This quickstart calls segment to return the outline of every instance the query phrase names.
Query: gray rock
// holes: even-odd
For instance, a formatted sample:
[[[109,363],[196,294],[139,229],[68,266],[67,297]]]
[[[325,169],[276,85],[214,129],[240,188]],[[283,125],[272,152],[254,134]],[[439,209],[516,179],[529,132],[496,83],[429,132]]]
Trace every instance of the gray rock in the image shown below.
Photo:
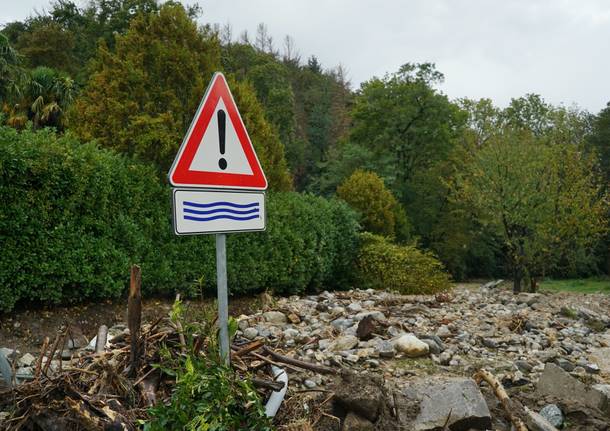
[[[524,372],[529,373],[532,371],[533,367],[530,363],[524,360],[516,360],[514,364],[520,371]]]
[[[277,325],[281,325],[286,324],[287,320],[287,318],[285,314],[281,312],[277,311],[269,311],[264,313],[263,312],[263,316],[266,321],[272,324]]]
[[[592,374],[599,374],[600,372],[600,368],[597,364],[593,363],[588,363],[583,366],[586,372]]]
[[[492,425],[490,412],[484,398],[474,380],[468,378],[455,377],[437,379],[423,378],[412,381],[406,388],[403,393],[408,400],[419,402],[419,413],[411,423],[401,424],[405,429],[411,429],[415,431],[422,431],[442,429],[446,424],[447,428],[464,430],[471,429],[490,429]]]
[[[439,345],[432,339],[422,339],[422,341],[428,345],[430,354],[431,353],[437,355],[441,353],[441,349]]]
[[[546,419],[541,415],[535,412],[524,406],[525,417],[523,419],[527,428],[531,431],[557,431],[559,430],[555,427]]]
[[[353,335],[344,335],[344,336],[337,337],[329,348],[334,351],[339,351],[348,350],[353,348],[357,345],[359,341],[357,337]]]
[[[243,331],[244,335],[244,337],[250,340],[252,340],[256,337],[258,336],[259,332],[256,328],[250,327],[248,327]]]
[[[381,358],[392,358],[395,356],[395,352],[394,347],[392,343],[386,340],[380,340],[375,346],[375,348]]]
[[[333,320],[331,323],[332,326],[340,330],[341,331],[346,329],[350,327],[354,324],[354,320],[353,319],[345,318],[340,318]]]
[[[359,416],[353,412],[349,412],[344,419],[341,431],[374,431],[375,427],[373,423],[366,419]]]
[[[243,315],[239,317],[238,323],[238,327],[241,331],[245,331],[245,329],[249,327],[249,324],[247,316]]]
[[[359,302],[355,302],[350,304],[347,306],[348,311],[352,313],[357,313],[362,311],[362,307]]]
[[[439,363],[442,365],[449,365],[453,355],[452,352],[448,351],[443,351],[439,356]]]
[[[68,360],[72,358],[72,351],[68,349],[64,349],[63,351],[62,349],[61,356],[62,360]]]
[[[429,339],[434,341],[440,349],[441,352],[445,350],[446,347],[440,337],[435,334],[425,334],[421,335],[416,335],[422,340],[424,340]]]
[[[333,342],[329,339],[322,339],[318,341],[318,348],[321,350],[326,350],[332,343]]]
[[[343,376],[343,380],[335,389],[334,402],[345,411],[354,413],[372,422],[376,421],[380,414],[385,396],[383,392],[383,382],[381,378],[370,374],[366,375],[350,374]]]
[[[316,387],[318,385],[313,380],[307,379],[302,383],[309,389],[312,389]]]
[[[357,321],[361,320],[365,317],[370,315],[371,316],[376,320],[382,322],[386,320],[386,316],[380,311],[371,311],[367,312],[362,312],[357,314],[352,318]]]
[[[439,327],[436,332],[436,335],[441,338],[446,338],[452,336],[452,333],[448,327],[449,326],[443,325]]]
[[[591,349],[591,353],[588,359],[593,362],[597,364],[602,371],[610,375],[610,347],[603,347],[601,348],[595,348]],[[607,336],[608,338],[606,342],[610,346],[610,336]]]
[[[541,409],[539,413],[543,417],[552,425],[557,428],[561,427],[564,421],[563,413],[559,407],[555,404],[548,404]]]
[[[299,332],[297,329],[292,328],[288,328],[284,330],[283,334],[286,339],[292,339],[298,337],[300,333]]]
[[[491,349],[497,349],[499,345],[499,343],[495,340],[488,338],[483,338],[481,341],[484,346]]]
[[[553,363],[547,363],[538,383],[537,390],[540,395],[546,396],[550,396],[556,399],[569,401],[577,399],[588,407],[596,408],[602,410],[605,414],[610,416],[610,403],[609,392],[604,391],[604,385],[597,385],[593,387],[588,386]]]
[[[573,363],[568,360],[564,358],[556,358],[554,362],[557,365],[564,370],[568,372],[570,372],[574,370],[575,366]]]

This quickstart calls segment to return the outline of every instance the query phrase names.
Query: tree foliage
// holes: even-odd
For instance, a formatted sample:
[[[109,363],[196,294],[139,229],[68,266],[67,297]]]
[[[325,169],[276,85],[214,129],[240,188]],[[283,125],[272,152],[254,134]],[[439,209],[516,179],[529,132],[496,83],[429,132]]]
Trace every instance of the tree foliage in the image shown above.
[[[338,187],[337,196],[345,201],[361,215],[361,224],[366,231],[394,238],[397,236],[401,239],[408,237],[408,225],[404,210],[393,195],[385,186],[382,179],[375,173],[361,170],[357,170]]]
[[[448,289],[450,285],[450,279],[442,264],[432,253],[423,251],[412,245],[399,245],[389,242],[386,238],[367,233],[362,235],[362,245],[356,263],[357,281],[361,287],[392,290],[405,294],[431,294]]]
[[[579,147],[570,144],[546,143],[535,137],[531,132],[506,130],[503,134],[494,136],[474,157],[471,163],[455,176],[455,198],[476,210],[481,222],[502,239],[506,259],[515,279],[515,290],[519,291],[521,279],[527,274],[534,277],[556,270],[574,273],[578,267],[592,262],[592,253],[605,228],[604,216],[607,209],[607,201],[601,193],[599,179],[596,173],[594,161],[582,152]]]

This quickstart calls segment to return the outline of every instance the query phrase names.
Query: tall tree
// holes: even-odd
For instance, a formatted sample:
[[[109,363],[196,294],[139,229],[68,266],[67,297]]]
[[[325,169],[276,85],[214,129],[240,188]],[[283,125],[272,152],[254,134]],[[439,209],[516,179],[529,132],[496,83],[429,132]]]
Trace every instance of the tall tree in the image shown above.
[[[23,81],[24,81],[25,71],[21,66],[21,58],[9,41],[8,37],[0,32],[0,108],[6,109],[11,108],[2,106],[9,103],[20,95]]]
[[[111,50],[102,43],[92,67],[94,71],[88,84],[71,113],[73,129],[85,140],[96,139],[100,144],[154,163],[164,170],[168,168],[189,125],[213,72],[220,69],[220,46],[216,35],[208,28],[199,29],[196,23],[181,5],[167,2],[157,11],[139,15],[133,19],[126,35],[117,35],[115,50]],[[269,126],[251,89],[247,86],[234,86],[234,94],[243,117],[264,168],[270,178],[270,187],[282,189],[290,187],[281,143]]]
[[[595,116],[592,121],[592,132],[587,138],[587,142],[589,149],[594,151],[594,153],[598,159],[600,168],[604,179],[605,188],[610,194],[610,101],[606,107]],[[608,233],[603,244],[600,248],[600,255],[604,260],[607,274],[610,274],[610,216],[609,219]]]
[[[455,177],[454,188],[456,201],[464,203],[475,211],[481,222],[502,239],[507,263],[513,274],[514,292],[520,292],[522,279],[528,274],[533,280],[539,276],[556,269],[575,270],[573,266],[592,264],[594,248],[604,232],[607,201],[601,192],[599,178],[596,173],[594,160],[586,155],[575,145],[563,143],[549,143],[537,138],[530,131],[516,130],[508,130],[494,136]]]

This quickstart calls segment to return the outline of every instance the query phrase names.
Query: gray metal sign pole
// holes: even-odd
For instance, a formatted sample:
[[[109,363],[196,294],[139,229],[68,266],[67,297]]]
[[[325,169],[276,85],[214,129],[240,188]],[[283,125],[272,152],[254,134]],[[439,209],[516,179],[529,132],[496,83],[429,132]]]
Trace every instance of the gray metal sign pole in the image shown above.
[[[230,365],[230,350],[228,328],[228,301],[227,278],[226,253],[226,234],[220,232],[216,237],[217,294],[218,300],[219,331],[220,345],[220,353],[226,365]]]

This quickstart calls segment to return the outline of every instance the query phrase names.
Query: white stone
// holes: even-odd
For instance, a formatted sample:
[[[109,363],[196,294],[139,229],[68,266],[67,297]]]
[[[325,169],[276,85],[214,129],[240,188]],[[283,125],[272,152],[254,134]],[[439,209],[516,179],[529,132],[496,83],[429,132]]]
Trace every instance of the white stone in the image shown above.
[[[299,335],[299,331],[296,329],[292,328],[289,328],[285,329],[283,334],[285,339],[292,339],[298,336]]]
[[[250,340],[254,339],[258,334],[258,330],[255,328],[249,327],[244,330],[244,337]]]
[[[355,302],[350,304],[349,304],[347,308],[348,310],[349,311],[353,313],[357,313],[361,311],[362,311],[362,307],[359,303]]]
[[[263,314],[263,316],[267,322],[268,322],[275,325],[282,325],[286,323],[287,319],[283,312],[276,311],[268,311]]]
[[[424,342],[420,340],[413,335],[409,334],[405,334],[394,340],[393,341],[394,348],[399,352],[405,353],[409,357],[418,357],[427,355],[429,351],[429,346]]]

